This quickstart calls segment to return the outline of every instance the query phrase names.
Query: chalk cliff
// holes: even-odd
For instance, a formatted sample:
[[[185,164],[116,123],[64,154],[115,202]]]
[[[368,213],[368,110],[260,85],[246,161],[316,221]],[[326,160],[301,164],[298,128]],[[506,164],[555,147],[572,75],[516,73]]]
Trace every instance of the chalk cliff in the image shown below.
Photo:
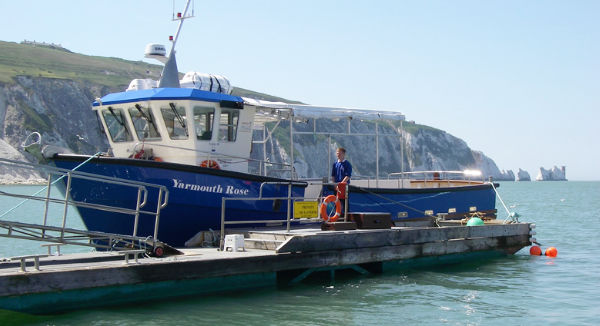
[[[563,166],[559,169],[556,165],[552,169],[548,170],[547,170],[542,167],[540,167],[538,174],[536,178],[536,181],[566,181],[566,168],[567,167]]]
[[[0,84],[0,139],[5,139],[0,145],[3,149],[3,153],[18,153],[32,160],[27,154],[22,152],[19,146],[30,132],[37,131],[41,133],[45,143],[68,148],[75,152],[90,154],[100,151],[106,151],[108,146],[104,136],[100,131],[96,117],[90,107],[95,98],[107,93],[119,90],[87,82],[58,79],[18,76],[12,84]],[[481,169],[485,178],[491,177],[495,180],[515,180],[512,171],[500,171],[494,161],[479,151],[471,150],[464,141],[441,130],[425,126],[406,123],[404,128],[386,126],[385,132],[393,134],[393,137],[381,137],[379,146],[380,164],[380,177],[387,177],[387,173],[400,172],[403,164],[405,171],[428,170],[450,170]],[[295,167],[299,177],[320,177],[329,175],[329,168],[327,158],[328,149],[324,137],[319,145],[314,143],[313,136],[298,136],[295,158]],[[366,140],[360,137],[333,137],[330,152],[332,161],[337,145],[348,148],[348,158],[352,160],[357,175],[374,176],[376,171],[374,160],[376,153],[373,140]],[[289,141],[287,132],[276,133],[276,143],[267,145],[272,162],[287,160],[289,155],[279,143]],[[371,124],[355,124],[356,132],[373,128]],[[7,179],[0,176],[0,182],[16,182],[18,176],[14,175]],[[323,128],[334,128],[338,121],[323,122]],[[261,150],[257,148],[252,154],[262,157]],[[28,175],[21,176],[24,183],[32,177]]]
[[[531,181],[531,178],[528,172],[519,168],[519,170],[517,174],[517,178],[516,181]]]
[[[97,118],[90,107],[94,99],[111,92],[122,91],[127,86],[122,82],[134,78],[147,78],[147,74],[155,75],[160,67],[121,59],[84,56],[79,54],[10,43],[0,41],[0,49],[10,49],[0,52],[0,65],[15,75],[0,75],[0,157],[34,161],[28,154],[22,151],[20,145],[30,133],[36,131],[40,133],[45,143],[67,148],[77,153],[90,154],[108,150],[108,144],[100,130]],[[379,145],[379,177],[386,177],[389,173],[420,170],[451,170],[480,169],[484,178],[491,177],[495,180],[514,180],[513,171],[500,171],[494,161],[481,152],[470,149],[464,141],[441,130],[422,125],[405,122],[402,129],[397,125],[380,125],[381,131],[392,136],[381,137]],[[376,175],[374,141],[360,137],[333,137],[330,149],[324,136],[311,136],[298,137],[294,164],[298,177],[321,177],[329,175],[329,161],[333,161],[336,146],[345,146],[348,150],[348,157],[354,165],[356,175],[371,176]],[[289,133],[284,131],[275,134],[275,141],[266,145],[267,155],[272,162],[280,162],[288,159],[291,153],[286,153],[283,145],[289,142]],[[30,182],[38,177],[16,171],[0,171],[0,183],[13,182]],[[282,99],[234,87],[233,95],[278,101]],[[373,130],[374,125],[367,123],[354,123],[354,132]],[[34,62],[19,60],[20,55],[9,56],[10,53],[26,53],[37,56]],[[322,121],[324,128],[339,128],[340,121]],[[263,146],[254,146],[252,156],[263,158]],[[74,65],[76,60],[83,60],[86,64]]]
[[[39,132],[47,143],[69,148],[75,152],[86,153],[94,153],[100,149],[106,150],[107,144],[105,137],[101,134],[95,114],[91,109],[91,104],[95,98],[105,93],[115,90],[99,85],[79,81],[45,78],[37,78],[26,76],[17,76],[12,84],[0,85],[0,137],[15,148],[33,131]]]

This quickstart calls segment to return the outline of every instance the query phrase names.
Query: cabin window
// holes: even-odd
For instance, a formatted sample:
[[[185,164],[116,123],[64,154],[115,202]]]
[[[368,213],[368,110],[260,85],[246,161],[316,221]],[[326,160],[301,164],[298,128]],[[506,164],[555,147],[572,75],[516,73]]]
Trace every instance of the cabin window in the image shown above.
[[[139,140],[160,140],[161,138],[156,125],[156,120],[150,109],[137,104],[136,103],[135,107],[129,107],[129,113],[134,126],[135,131]]]
[[[169,103],[169,108],[161,108],[161,113],[168,133],[170,138],[175,140],[188,139],[187,118],[185,114],[185,108],[183,107],[176,108],[175,103]]]
[[[228,141],[232,142],[236,140],[237,129],[239,118],[239,110],[222,108],[222,111],[220,116],[219,129],[219,141]]]
[[[196,106],[193,111],[194,113],[194,124],[196,135],[198,140],[212,140],[212,122],[214,118],[214,108],[208,107],[202,107]]]
[[[127,125],[125,115],[121,109],[117,109],[109,106],[107,110],[102,110],[102,115],[104,119],[109,134],[113,142],[122,142],[133,141],[132,135]]]

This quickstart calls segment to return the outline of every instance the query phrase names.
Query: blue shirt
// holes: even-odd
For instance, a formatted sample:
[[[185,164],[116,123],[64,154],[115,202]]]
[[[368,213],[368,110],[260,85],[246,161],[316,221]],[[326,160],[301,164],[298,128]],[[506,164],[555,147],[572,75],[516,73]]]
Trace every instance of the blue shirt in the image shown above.
[[[352,174],[352,167],[350,163],[346,160],[345,160],[341,162],[337,161],[333,164],[331,175],[334,179],[336,183],[340,182],[347,176],[350,178]]]

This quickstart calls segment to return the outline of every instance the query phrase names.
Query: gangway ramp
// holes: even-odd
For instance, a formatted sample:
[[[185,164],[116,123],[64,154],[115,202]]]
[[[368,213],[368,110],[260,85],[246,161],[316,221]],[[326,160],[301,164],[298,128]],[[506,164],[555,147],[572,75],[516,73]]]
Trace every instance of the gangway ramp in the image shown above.
[[[92,247],[102,250],[122,250],[143,249],[156,256],[161,256],[166,253],[171,254],[178,254],[177,250],[158,240],[157,235],[161,209],[165,208],[168,202],[168,191],[165,186],[87,173],[50,166],[10,160],[0,158],[0,165],[12,169],[36,171],[47,177],[46,187],[34,194],[28,195],[19,194],[6,191],[0,191],[0,195],[22,200],[19,204],[0,215],[0,236],[4,237],[40,241],[51,243],[86,246]],[[67,227],[68,210],[72,207],[106,211],[117,214],[130,215],[133,219],[133,234],[118,234],[76,229]],[[70,194],[70,185],[77,180],[83,180],[103,184],[107,187],[112,185],[131,189],[126,193],[137,196],[135,207],[131,208],[108,204],[100,204],[73,199]],[[19,213],[15,209],[22,205],[30,204],[34,202],[42,202],[44,206],[40,224],[20,222]],[[137,234],[140,216],[151,216],[154,220],[154,236],[141,236]],[[50,204],[62,206],[62,216],[53,216],[49,209]],[[65,198],[59,198],[50,195],[52,187],[60,188]],[[156,203],[156,207],[148,207],[148,195],[157,196],[152,202]]]

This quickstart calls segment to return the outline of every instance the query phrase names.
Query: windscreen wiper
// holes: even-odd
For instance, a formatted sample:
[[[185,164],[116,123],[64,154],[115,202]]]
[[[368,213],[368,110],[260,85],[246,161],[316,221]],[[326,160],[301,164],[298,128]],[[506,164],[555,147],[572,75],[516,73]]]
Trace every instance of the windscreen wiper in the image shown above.
[[[146,121],[151,124],[154,125],[154,121],[153,123],[151,116],[149,116],[144,112],[143,112],[142,108],[139,104],[135,104],[135,107]]]
[[[109,106],[108,109],[111,114],[119,124],[123,127],[125,127],[125,125],[123,121],[119,119],[119,118],[116,113],[115,113],[113,108]]]
[[[176,109],[174,103],[169,103],[169,105],[174,114],[179,122],[181,126],[185,131],[186,136],[190,137],[189,136],[184,119],[183,118]]]

